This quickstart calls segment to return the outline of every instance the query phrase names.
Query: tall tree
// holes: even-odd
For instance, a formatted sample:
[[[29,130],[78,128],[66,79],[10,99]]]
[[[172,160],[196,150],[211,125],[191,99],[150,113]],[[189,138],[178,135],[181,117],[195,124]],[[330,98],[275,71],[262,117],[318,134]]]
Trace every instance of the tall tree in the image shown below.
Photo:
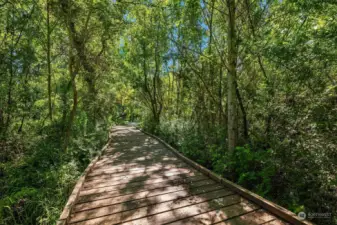
[[[228,45],[227,62],[228,66],[227,85],[228,90],[227,91],[228,120],[227,124],[228,126],[228,151],[233,152],[237,144],[238,129],[237,124],[238,124],[237,117],[237,103],[236,94],[237,64],[238,48],[236,28],[236,0],[227,0],[228,16],[227,39]]]
[[[48,84],[48,99],[49,117],[51,121],[53,119],[52,106],[52,94],[51,79],[52,75],[51,56],[51,38],[50,40],[51,35],[50,18],[50,2],[51,1],[47,0],[46,4],[47,12],[46,20],[47,30],[47,58],[48,76],[47,80]]]

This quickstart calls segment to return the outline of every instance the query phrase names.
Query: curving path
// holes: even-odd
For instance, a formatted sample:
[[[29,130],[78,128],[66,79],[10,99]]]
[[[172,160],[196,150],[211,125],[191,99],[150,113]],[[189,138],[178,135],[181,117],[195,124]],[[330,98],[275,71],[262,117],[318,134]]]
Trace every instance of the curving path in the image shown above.
[[[72,207],[71,212],[66,224],[82,225],[105,224],[131,224],[135,225],[158,224],[228,224],[232,225],[247,224],[283,225],[288,223],[283,221],[259,206],[249,201],[234,191],[227,188],[218,182],[204,175],[179,158],[160,142],[132,127],[126,126],[117,126],[112,129],[112,141],[86,175],[77,195],[75,203]]]

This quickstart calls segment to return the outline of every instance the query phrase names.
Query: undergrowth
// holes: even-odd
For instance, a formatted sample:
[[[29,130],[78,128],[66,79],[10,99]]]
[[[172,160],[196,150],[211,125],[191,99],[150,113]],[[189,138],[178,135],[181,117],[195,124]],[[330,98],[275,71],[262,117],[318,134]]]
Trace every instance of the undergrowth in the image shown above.
[[[280,144],[274,144],[267,147],[261,141],[252,139],[249,144],[237,147],[232,155],[227,153],[226,146],[226,131],[220,128],[212,128],[212,130],[205,131],[195,126],[192,123],[177,119],[168,121],[162,120],[160,126],[155,133],[173,146],[186,156],[218,174],[264,197],[279,204],[295,213],[302,212],[300,211],[323,213],[328,212],[332,212],[332,217],[325,219],[315,218],[314,222],[318,224],[336,224],[333,214],[336,210],[336,204],[337,200],[336,191],[337,180],[335,175],[333,157],[323,163],[317,160],[317,153],[314,151],[305,151],[295,146],[290,151]]]
[[[60,215],[67,200],[77,180],[91,160],[99,151],[107,140],[108,127],[104,126],[84,135],[79,132],[75,133],[67,152],[63,152],[61,145],[62,141],[57,127],[48,127],[49,133],[37,133],[17,135],[13,136],[10,140],[2,141],[1,146],[2,146],[0,166],[0,224],[5,225],[34,224],[41,224],[46,225],[55,224]]]

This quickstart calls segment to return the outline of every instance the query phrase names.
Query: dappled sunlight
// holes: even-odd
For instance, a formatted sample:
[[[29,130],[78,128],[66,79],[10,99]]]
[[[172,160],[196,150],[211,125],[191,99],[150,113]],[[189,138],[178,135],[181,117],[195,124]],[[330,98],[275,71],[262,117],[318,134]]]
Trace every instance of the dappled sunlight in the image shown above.
[[[88,175],[79,194],[79,198],[71,216],[70,224],[117,224],[121,223],[132,224],[164,224],[168,223],[179,224],[210,224],[222,222],[224,224],[239,224],[243,221],[253,225],[250,213],[262,216],[258,221],[268,222],[267,217],[271,222],[275,217],[257,213],[258,207],[244,199],[235,193],[203,175],[179,159],[159,142],[131,127],[122,127],[118,126],[112,130],[113,141],[110,147],[106,150]]]
[[[337,144],[337,0],[4,0],[0,1],[0,225],[39,224],[66,225],[71,214],[84,217],[70,224],[102,224],[127,223],[136,225],[171,223],[193,224],[240,223],[257,223],[248,216],[264,218],[262,213],[242,206],[243,213],[238,215],[228,213],[242,205],[238,203],[221,207],[214,199],[212,185],[220,190],[230,189],[284,219],[293,222],[304,218],[320,225],[336,224],[337,180],[336,174]],[[185,198],[208,193],[204,200],[186,203]],[[269,225],[280,223],[278,219],[260,222]],[[199,194],[199,183],[208,191]],[[167,195],[176,197],[162,203]],[[142,127],[142,132],[133,126]]]

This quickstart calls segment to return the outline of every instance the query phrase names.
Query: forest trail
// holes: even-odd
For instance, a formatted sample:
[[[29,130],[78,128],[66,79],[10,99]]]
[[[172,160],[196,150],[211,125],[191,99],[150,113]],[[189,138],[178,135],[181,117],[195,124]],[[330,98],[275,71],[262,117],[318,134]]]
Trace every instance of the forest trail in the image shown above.
[[[337,44],[337,0],[99,0],[0,0],[0,225],[73,224],[134,223],[138,224],[183,223],[235,223],[254,224],[273,219],[263,209],[290,224],[309,224],[303,218],[319,225],[337,225]],[[179,152],[164,142],[160,138],[177,147]],[[274,202],[269,202],[254,193],[258,193]],[[108,134],[113,136],[104,147]],[[145,130],[139,131],[131,126],[138,126]],[[262,208],[247,203],[246,199]],[[111,129],[114,124],[124,124]],[[267,223],[282,223],[276,220]]]
[[[227,188],[193,168],[178,157],[164,145],[155,139],[130,126],[115,126],[112,131],[110,143],[86,175],[84,181],[79,190],[76,201],[71,210],[70,216],[64,224],[90,225],[97,224],[133,224],[137,225],[154,224],[252,224],[265,224],[274,225],[288,224],[257,205],[249,201],[234,191]]]

